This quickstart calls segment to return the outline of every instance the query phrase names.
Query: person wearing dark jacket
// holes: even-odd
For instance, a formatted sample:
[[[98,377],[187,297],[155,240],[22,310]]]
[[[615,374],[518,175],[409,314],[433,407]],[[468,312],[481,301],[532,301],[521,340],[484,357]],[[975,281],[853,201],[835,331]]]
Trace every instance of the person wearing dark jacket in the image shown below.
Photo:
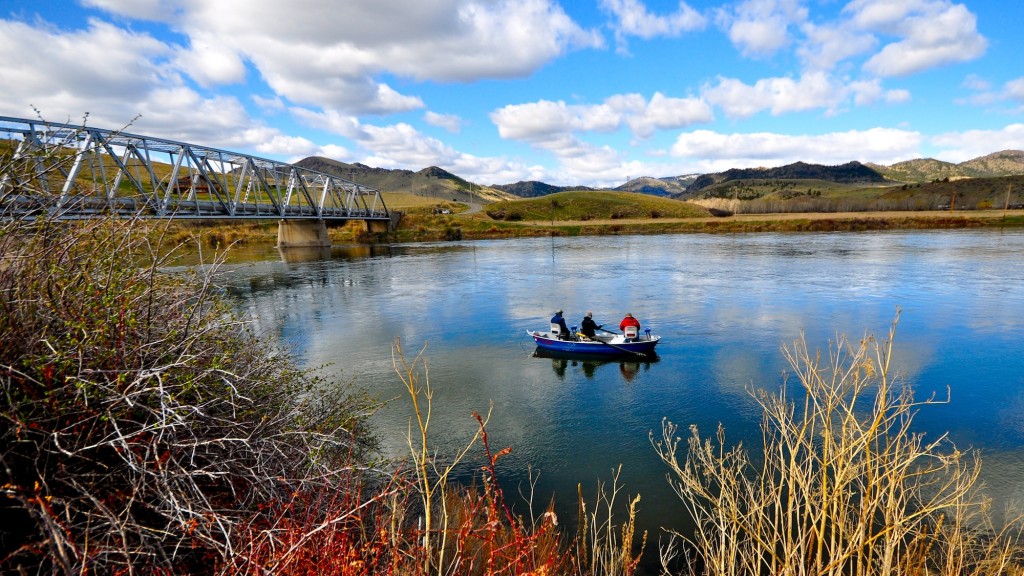
[[[558,339],[570,339],[569,330],[562,315],[562,310],[557,310],[555,314],[551,319],[550,323],[559,327]]]
[[[602,328],[604,324],[600,325],[596,324],[592,317],[592,312],[588,311],[582,321],[581,326],[581,333],[588,338],[594,339],[596,330]]]

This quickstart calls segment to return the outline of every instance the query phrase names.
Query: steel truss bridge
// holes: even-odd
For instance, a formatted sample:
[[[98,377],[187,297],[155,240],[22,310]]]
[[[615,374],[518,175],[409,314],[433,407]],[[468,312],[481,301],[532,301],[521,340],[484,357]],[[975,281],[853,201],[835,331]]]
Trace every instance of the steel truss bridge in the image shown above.
[[[92,127],[0,116],[0,219],[78,219],[109,215],[144,218],[206,219],[272,219],[328,222],[364,220],[368,229],[378,230],[392,222],[380,191],[343,178],[268,159],[181,142]]]

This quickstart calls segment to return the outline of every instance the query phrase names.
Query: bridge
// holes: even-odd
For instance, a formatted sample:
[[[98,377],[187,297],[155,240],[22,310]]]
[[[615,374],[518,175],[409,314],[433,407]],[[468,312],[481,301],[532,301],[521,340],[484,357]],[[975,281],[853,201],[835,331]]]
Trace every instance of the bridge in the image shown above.
[[[359,220],[370,233],[391,230],[398,215],[388,211],[380,191],[343,178],[260,157],[176,141],[86,126],[0,116],[0,219],[47,219],[71,220],[110,215],[135,218],[240,220],[245,219],[275,219],[279,221],[279,246],[329,246],[326,225]]]

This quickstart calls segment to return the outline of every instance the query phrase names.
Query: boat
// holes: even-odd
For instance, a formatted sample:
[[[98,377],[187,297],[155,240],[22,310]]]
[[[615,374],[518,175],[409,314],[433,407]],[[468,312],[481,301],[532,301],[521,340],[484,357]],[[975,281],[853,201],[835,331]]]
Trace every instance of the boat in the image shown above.
[[[569,336],[569,339],[560,339],[557,332],[547,331],[535,331],[527,330],[527,334],[534,339],[540,350],[555,352],[599,356],[650,356],[654,354],[655,347],[661,340],[660,336],[652,335],[647,328],[642,334],[634,333],[627,335],[609,333],[596,335],[593,339],[577,336]]]

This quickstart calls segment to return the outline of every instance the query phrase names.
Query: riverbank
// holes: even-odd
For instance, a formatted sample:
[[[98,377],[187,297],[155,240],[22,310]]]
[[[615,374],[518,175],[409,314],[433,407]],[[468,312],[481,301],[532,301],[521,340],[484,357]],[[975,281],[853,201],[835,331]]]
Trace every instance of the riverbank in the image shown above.
[[[569,236],[647,234],[775,232],[896,230],[901,229],[953,229],[986,227],[1007,228],[1024,227],[1024,210],[1005,211],[989,210],[983,211],[873,212],[744,214],[721,217],[606,219],[584,220],[537,220],[510,222],[492,220],[486,214],[427,216],[416,215],[405,218],[393,236],[396,241],[462,240],[548,236]]]
[[[586,236],[652,234],[782,232],[837,232],[908,229],[1024,228],[1024,210],[983,210],[961,211],[799,213],[741,214],[722,217],[662,218],[616,218],[581,220],[528,220],[511,222],[492,219],[482,211],[469,212],[464,205],[455,205],[449,214],[437,214],[423,208],[406,211],[396,231],[388,234],[368,234],[356,223],[329,229],[329,237],[335,244],[469,240],[561,236]],[[201,240],[204,245],[219,248],[234,244],[257,244],[276,243],[277,221],[240,223],[160,223],[152,225],[152,233],[166,235],[175,244],[193,237]]]

